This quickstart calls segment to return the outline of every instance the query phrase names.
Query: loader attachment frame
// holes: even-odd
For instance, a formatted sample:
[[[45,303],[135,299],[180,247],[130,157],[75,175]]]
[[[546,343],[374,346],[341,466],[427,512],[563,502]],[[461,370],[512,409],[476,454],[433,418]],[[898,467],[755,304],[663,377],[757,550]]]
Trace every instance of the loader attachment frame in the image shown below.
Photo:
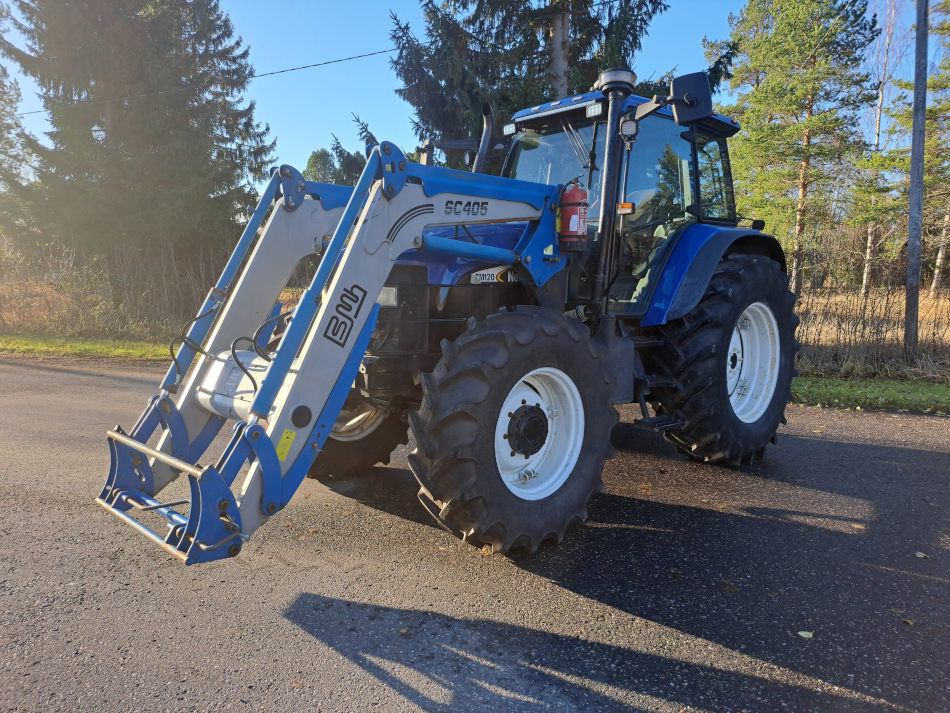
[[[118,427],[108,432],[112,461],[108,481],[96,502],[188,565],[237,555],[250,535],[289,502],[328,439],[367,349],[380,310],[376,300],[399,255],[411,250],[429,250],[464,258],[487,259],[514,265],[524,280],[541,287],[564,267],[555,230],[556,202],[561,188],[410,163],[399,148],[387,141],[372,148],[356,189],[306,181],[289,165],[276,170],[222,274],[194,320],[157,394],[128,435]],[[234,379],[220,380],[222,370],[234,364],[236,339],[247,339],[273,312],[286,279],[300,258],[323,252],[316,274],[299,300],[274,355],[256,366],[264,376],[251,392],[241,390],[248,380],[233,368]],[[424,228],[506,222],[527,224],[514,251],[467,242],[423,237]],[[212,467],[197,464],[229,416],[239,413],[229,443]],[[191,498],[171,503],[158,501],[157,494],[182,473],[189,478]],[[156,533],[131,516],[133,511],[150,511],[168,520],[166,535]],[[231,489],[245,464],[250,465],[236,495]],[[230,402],[227,413],[215,406],[216,399]],[[247,255],[270,210],[253,252]],[[157,430],[158,445],[146,445]],[[188,504],[187,516],[174,508]],[[246,258],[239,280],[233,281]],[[246,365],[236,365],[249,377]]]

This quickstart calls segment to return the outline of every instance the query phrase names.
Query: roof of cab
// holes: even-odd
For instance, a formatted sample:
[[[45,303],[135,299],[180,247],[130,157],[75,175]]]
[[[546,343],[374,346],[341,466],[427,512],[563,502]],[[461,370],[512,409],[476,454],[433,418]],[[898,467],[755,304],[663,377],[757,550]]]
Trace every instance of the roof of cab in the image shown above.
[[[574,107],[587,106],[595,101],[606,99],[601,91],[593,91],[578,95],[528,108],[514,114],[512,120],[517,123],[529,119],[533,116],[546,114],[552,110],[567,111]],[[712,116],[700,123],[704,128],[727,137],[731,136],[738,132],[740,127],[736,121],[727,117],[714,112]],[[623,110],[626,111],[650,100],[643,97],[631,95],[624,101]],[[663,116],[672,117],[672,110],[668,106],[660,109],[657,113]]]

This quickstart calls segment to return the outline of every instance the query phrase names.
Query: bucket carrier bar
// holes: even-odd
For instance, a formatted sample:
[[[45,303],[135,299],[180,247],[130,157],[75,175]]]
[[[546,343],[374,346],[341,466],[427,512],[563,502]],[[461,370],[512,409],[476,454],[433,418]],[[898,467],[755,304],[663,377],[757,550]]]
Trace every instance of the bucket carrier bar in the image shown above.
[[[375,303],[399,254],[415,249],[515,265],[526,283],[542,286],[564,267],[555,230],[556,202],[562,188],[411,163],[397,146],[384,141],[370,150],[367,163],[355,189],[306,181],[296,169],[286,165],[272,171],[270,180],[222,274],[193,321],[161,386],[129,434],[119,427],[107,432],[112,464],[107,482],[96,502],[187,565],[236,556],[251,534],[289,502],[322,448],[350,390],[368,346],[380,307]],[[235,340],[251,333],[265,343],[274,329],[264,324],[280,315],[279,295],[298,260],[314,253],[323,253],[315,277],[300,298],[272,359],[255,358],[255,352],[234,352]],[[422,235],[426,227],[525,221],[526,229],[514,250]],[[228,419],[236,421],[229,444],[212,466],[197,464]],[[190,499],[161,503],[155,496],[182,473],[189,478]],[[167,534],[157,533],[130,515],[145,510],[167,519]],[[236,496],[231,488],[246,463],[250,465]],[[229,367],[231,376],[222,389],[216,376]],[[252,251],[252,244],[269,211],[267,221]],[[236,282],[238,271],[250,251],[250,257]],[[146,445],[157,430],[157,446]],[[187,515],[174,509],[187,504]]]

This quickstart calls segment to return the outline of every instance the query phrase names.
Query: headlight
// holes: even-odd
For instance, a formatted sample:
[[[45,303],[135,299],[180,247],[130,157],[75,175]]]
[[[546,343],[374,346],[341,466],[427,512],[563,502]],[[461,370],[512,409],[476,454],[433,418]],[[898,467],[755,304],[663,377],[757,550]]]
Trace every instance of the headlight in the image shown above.
[[[506,136],[511,135],[515,133],[516,128],[514,123],[504,125],[502,133]]]
[[[603,112],[603,103],[595,103],[590,105],[586,109],[586,117],[593,117],[601,115]]]
[[[393,286],[384,286],[382,289],[376,302],[383,307],[398,307],[398,298],[397,287]]]

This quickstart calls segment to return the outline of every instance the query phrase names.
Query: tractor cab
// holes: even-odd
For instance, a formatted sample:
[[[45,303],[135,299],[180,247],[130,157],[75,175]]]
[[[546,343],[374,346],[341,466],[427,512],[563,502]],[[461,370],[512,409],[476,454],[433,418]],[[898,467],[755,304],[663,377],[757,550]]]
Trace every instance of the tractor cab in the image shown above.
[[[502,176],[547,184],[565,184],[576,179],[587,192],[587,247],[581,259],[574,262],[569,273],[568,303],[577,304],[589,302],[602,244],[619,246],[607,259],[610,272],[609,313],[635,318],[645,315],[656,278],[683,229],[698,222],[737,226],[737,219],[726,139],[739,131],[737,122],[713,112],[689,129],[676,123],[669,105],[637,120],[637,110],[652,101],[632,95],[623,100],[616,142],[622,146],[619,169],[612,174],[616,199],[604,206],[603,186],[608,137],[608,98],[599,90],[518,111],[503,132],[512,138]],[[602,241],[601,220],[611,220],[614,240]]]

